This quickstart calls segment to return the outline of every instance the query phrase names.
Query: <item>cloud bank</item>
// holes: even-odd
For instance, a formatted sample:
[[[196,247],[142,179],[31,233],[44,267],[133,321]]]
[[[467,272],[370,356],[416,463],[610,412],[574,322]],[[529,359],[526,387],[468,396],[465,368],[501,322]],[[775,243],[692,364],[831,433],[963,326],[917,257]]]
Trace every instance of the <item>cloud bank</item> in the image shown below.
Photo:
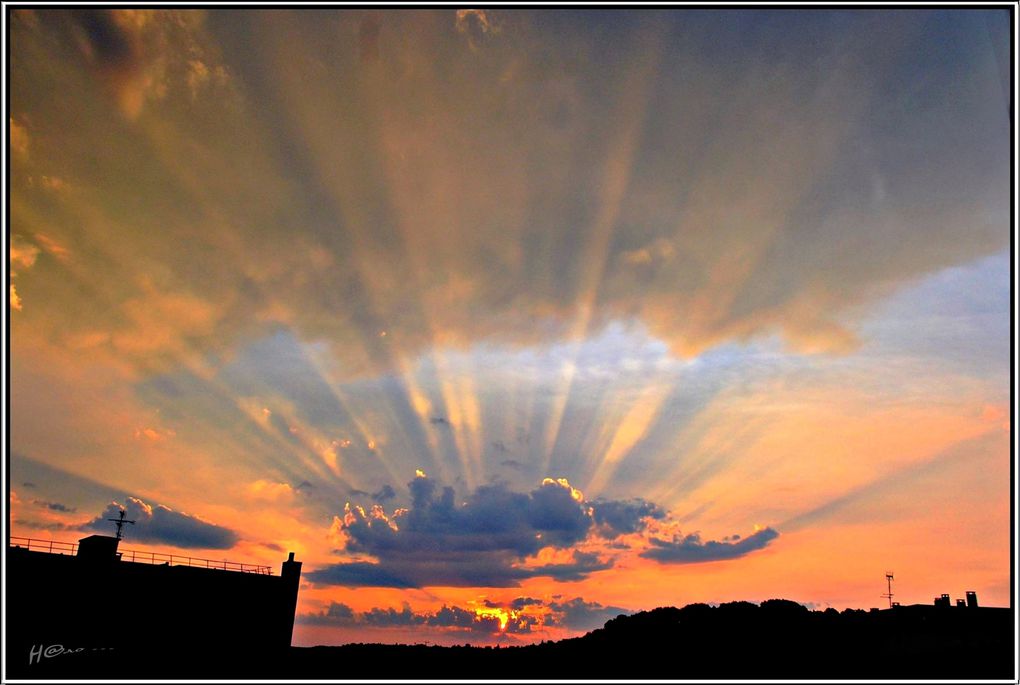
[[[323,611],[297,615],[297,622],[308,625],[368,628],[386,628],[420,626],[431,627],[445,631],[474,633],[490,635],[509,634],[526,634],[547,627],[558,627],[576,631],[586,631],[603,626],[606,621],[619,615],[632,613],[627,609],[586,601],[580,597],[565,601],[548,601],[527,597],[519,597],[507,603],[487,601],[474,609],[444,605],[436,611],[415,611],[405,602],[401,609],[376,607],[360,613],[345,603],[333,602]]]
[[[735,559],[764,548],[780,534],[773,529],[765,527],[742,539],[737,534],[721,541],[712,540],[702,541],[700,534],[675,535],[670,541],[652,537],[649,541],[652,547],[642,552],[640,556],[666,563],[684,564]]]
[[[161,504],[152,506],[135,497],[128,497],[123,507],[126,513],[126,519],[136,522],[123,528],[126,541],[169,545],[182,548],[207,549],[229,549],[238,542],[239,536],[232,530],[202,520],[194,516],[173,510]],[[112,501],[102,513],[81,527],[85,530],[91,530],[110,535],[114,524],[106,519],[118,519],[122,506]]]
[[[12,174],[12,219],[28,237],[59,226],[58,240],[75,248],[75,263],[48,262],[21,273],[11,302],[33,303],[18,315],[70,349],[81,341],[148,370],[201,353],[221,354],[282,327],[331,347],[340,376],[393,370],[430,347],[457,347],[489,341],[533,346],[592,334],[612,321],[639,321],[677,355],[693,355],[724,342],[778,334],[798,352],[843,352],[857,345],[855,321],[866,305],[921,276],[1007,248],[1009,241],[1009,123],[987,22],[1007,21],[1003,12],[853,13],[829,22],[827,13],[789,12],[750,26],[733,13],[664,12],[607,25],[593,15],[489,12],[202,13],[99,11],[41,14],[39,22],[14,22],[13,122],[32,122],[30,156],[21,155]],[[56,169],[79,191],[57,205],[38,179]],[[75,106],[57,110],[39,92],[59,88]],[[75,280],[90,272],[119,287],[80,288]],[[126,117],[113,129],[103,115],[81,121],[82,109]],[[224,74],[220,98],[195,97],[193,91],[217,84]],[[17,149],[29,149],[20,123],[11,127]]]
[[[481,485],[459,502],[452,486],[441,487],[420,471],[408,485],[411,506],[388,513],[378,503],[369,510],[347,503],[343,517],[335,516],[330,533],[342,553],[355,559],[313,570],[305,576],[315,584],[407,588],[434,586],[481,587],[512,587],[529,578],[548,577],[558,581],[577,581],[613,566],[613,561],[601,553],[626,534],[639,544],[650,545],[641,555],[665,563],[686,563],[737,558],[764,547],[779,534],[767,527],[744,539],[734,536],[718,541],[702,542],[697,533],[666,540],[644,534],[650,523],[667,519],[667,511],[643,499],[587,501],[566,479],[545,478],[540,486],[527,493],[513,492],[505,484]],[[564,551],[552,561],[539,555],[540,551]],[[582,548],[585,543],[597,543],[594,548]]]
[[[594,552],[571,549],[588,538],[597,526],[604,536],[618,526],[616,534],[643,530],[645,517],[662,516],[662,511],[649,503],[604,501],[585,503],[583,496],[564,479],[545,479],[540,486],[527,493],[513,492],[504,484],[480,486],[459,503],[452,487],[442,487],[422,473],[408,483],[412,506],[388,514],[378,504],[369,510],[347,504],[343,518],[335,517],[332,533],[340,540],[347,555],[369,555],[379,561],[348,561],[310,572],[306,576],[315,583],[354,586],[370,585],[405,588],[431,586],[517,586],[521,580],[541,576],[563,581],[581,580],[594,572],[611,568],[611,562]],[[525,563],[528,558],[547,548],[571,550],[568,556],[551,563]]]

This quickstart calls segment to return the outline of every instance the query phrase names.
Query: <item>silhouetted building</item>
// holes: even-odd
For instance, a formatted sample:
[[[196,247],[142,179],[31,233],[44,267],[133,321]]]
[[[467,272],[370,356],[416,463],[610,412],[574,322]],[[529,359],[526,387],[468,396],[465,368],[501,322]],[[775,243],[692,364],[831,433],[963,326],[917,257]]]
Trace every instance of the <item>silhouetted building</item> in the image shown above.
[[[115,561],[118,559],[118,554],[119,538],[100,535],[92,535],[79,540],[77,552],[78,558],[96,562]]]
[[[956,602],[956,607],[960,608],[964,608],[966,607],[966,603],[964,599],[957,599]]]
[[[935,598],[934,603],[935,607],[947,607],[947,608],[951,606],[950,595],[946,594],[943,594],[939,597]]]
[[[284,650],[290,646],[302,563],[294,560],[293,552],[282,565],[281,575],[273,575],[271,567],[148,552],[118,551],[118,538],[92,534],[75,544],[11,537],[7,558],[7,652],[11,660],[44,659],[41,651],[52,644],[89,650],[115,650],[120,662],[143,655],[180,659],[208,652],[220,654],[236,649],[252,655]]]
[[[978,602],[976,592],[972,591],[966,591],[966,599],[967,607],[972,608],[978,608]]]

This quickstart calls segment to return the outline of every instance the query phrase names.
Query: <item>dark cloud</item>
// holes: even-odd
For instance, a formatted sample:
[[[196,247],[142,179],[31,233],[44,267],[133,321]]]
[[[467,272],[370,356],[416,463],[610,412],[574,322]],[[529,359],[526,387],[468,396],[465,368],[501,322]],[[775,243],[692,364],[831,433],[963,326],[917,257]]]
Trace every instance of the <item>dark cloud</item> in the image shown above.
[[[393,498],[396,496],[396,491],[388,484],[384,484],[381,489],[371,495],[372,499],[377,502],[381,503]]]
[[[324,615],[330,621],[342,624],[346,622],[353,622],[355,616],[352,607],[342,603],[331,602],[330,606]]]
[[[144,11],[93,9],[58,14],[57,19],[70,34],[71,42],[77,46],[84,65],[113,98],[123,114],[131,120],[138,116],[146,102],[164,99],[171,84],[182,89],[187,86],[194,89],[200,81],[209,79],[210,73],[221,74],[203,60],[205,56],[192,35],[195,25],[202,22],[200,16],[171,11]]]
[[[605,537],[615,537],[619,535],[638,532],[646,527],[645,518],[663,519],[667,512],[653,503],[639,498],[628,500],[595,500],[591,503],[595,522],[600,526]]]
[[[13,522],[20,526],[37,530],[49,530],[60,531],[77,530],[80,528],[76,525],[57,522],[43,522],[26,519],[17,519]]]
[[[526,467],[524,464],[516,460],[511,459],[507,459],[500,462],[500,465],[515,470],[522,470]]]
[[[426,625],[435,628],[496,634],[500,632],[500,622],[498,618],[486,615],[478,615],[473,611],[459,607],[445,605],[435,612],[414,612],[406,602],[401,609],[376,607],[364,612],[356,612],[349,606],[342,603],[332,602],[328,608],[322,612],[298,615],[297,621],[304,624],[319,625],[352,626],[380,628],[402,627]]]
[[[604,606],[597,602],[588,602],[579,597],[564,602],[554,601],[547,603],[540,599],[520,596],[507,604],[487,600],[483,601],[485,609],[480,611],[444,604],[439,610],[416,612],[405,602],[401,609],[376,607],[363,612],[356,612],[348,604],[333,602],[323,611],[297,615],[296,621],[300,624],[371,628],[425,626],[445,631],[458,631],[492,635],[505,634],[525,634],[542,625],[584,631],[600,627],[608,620],[622,614],[630,614],[629,610],[613,606]]]
[[[574,561],[570,563],[552,564],[537,567],[531,570],[534,576],[548,576],[558,581],[565,582],[582,580],[595,571],[605,570],[612,567],[611,561],[600,559],[596,553],[586,553],[574,550],[573,555]]]
[[[370,496],[370,493],[364,490],[359,489],[355,488],[348,489],[348,494],[352,496],[359,497],[365,497]]]
[[[430,423],[434,425],[450,426],[449,421],[444,417],[430,417]]]
[[[528,493],[513,492],[503,483],[481,486],[458,504],[452,487],[438,488],[436,482],[419,475],[408,484],[412,502],[409,509],[399,510],[390,517],[378,505],[370,511],[348,504],[338,528],[346,538],[346,552],[375,556],[379,562],[355,561],[336,564],[307,574],[315,583],[399,587],[447,586],[517,586],[522,579],[544,575],[559,580],[579,580],[596,571],[611,567],[611,563],[592,553],[574,551],[572,561],[525,568],[522,561],[545,547],[565,548],[585,540],[594,526],[593,516],[580,495],[566,480],[547,479],[537,488]]]
[[[346,562],[332,565],[305,574],[307,579],[316,584],[356,587],[363,586],[401,588],[406,589],[418,586],[413,577],[418,568],[412,566],[405,568],[399,563]],[[473,583],[461,582],[456,584],[464,586]]]
[[[476,629],[488,632],[497,632],[499,627],[499,620],[488,616],[479,616],[474,612],[457,607],[444,606],[426,620],[429,625],[444,627],[452,627]]]
[[[371,610],[360,615],[361,622],[367,625],[379,627],[402,626],[414,625],[422,623],[426,620],[422,615],[416,614],[411,610],[409,605],[405,603],[400,611],[392,608],[372,608]]]
[[[530,597],[520,597],[513,599],[509,606],[515,610],[522,610],[525,606],[538,605],[542,604],[542,600]]]
[[[132,526],[125,526],[124,532],[126,540],[150,543],[161,543],[183,548],[218,549],[229,549],[238,542],[238,535],[230,529],[206,522],[196,517],[173,510],[161,504],[151,506],[137,498],[129,497],[125,506],[126,519],[136,521]],[[111,534],[114,524],[106,520],[120,517],[121,505],[112,501],[100,515],[83,525],[83,529]]]
[[[79,46],[86,58],[103,70],[112,72],[131,71],[136,68],[140,58],[140,47],[132,35],[117,20],[118,15],[108,10],[85,10],[71,13],[69,17],[81,30],[79,37]]]
[[[652,547],[642,552],[640,556],[653,559],[665,563],[695,563],[738,558],[765,547],[773,540],[779,536],[778,532],[771,528],[764,528],[751,535],[738,541],[702,541],[699,535],[695,533],[684,536],[675,535],[672,540],[650,539]]]
[[[551,619],[547,620],[547,624],[558,625],[575,630],[589,630],[603,626],[605,622],[619,615],[631,613],[628,609],[612,606],[604,606],[597,602],[587,602],[578,596],[573,599],[565,602],[553,602],[548,605],[555,613]]]
[[[72,513],[76,511],[76,508],[67,506],[58,502],[50,502],[36,499],[32,501],[34,505],[49,509],[49,510],[66,513]]]

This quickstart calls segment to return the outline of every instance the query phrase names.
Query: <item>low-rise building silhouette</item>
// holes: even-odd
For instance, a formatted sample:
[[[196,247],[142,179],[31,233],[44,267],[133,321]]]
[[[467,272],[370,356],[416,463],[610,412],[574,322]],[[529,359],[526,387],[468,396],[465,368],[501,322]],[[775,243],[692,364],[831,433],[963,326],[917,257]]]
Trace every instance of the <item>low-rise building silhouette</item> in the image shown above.
[[[167,658],[185,658],[200,652],[222,653],[242,649],[250,655],[287,649],[291,641],[302,564],[291,553],[276,576],[270,567],[149,552],[119,551],[119,538],[92,534],[76,544],[11,537],[7,558],[7,652],[10,662],[46,659],[46,648],[58,644],[64,651],[71,649],[116,651],[121,660],[143,654]]]
[[[962,599],[955,600],[955,606],[958,608],[977,608],[978,604],[976,592],[972,591],[966,591],[966,600]],[[944,593],[934,599],[934,606],[947,608],[953,606],[949,594]]]

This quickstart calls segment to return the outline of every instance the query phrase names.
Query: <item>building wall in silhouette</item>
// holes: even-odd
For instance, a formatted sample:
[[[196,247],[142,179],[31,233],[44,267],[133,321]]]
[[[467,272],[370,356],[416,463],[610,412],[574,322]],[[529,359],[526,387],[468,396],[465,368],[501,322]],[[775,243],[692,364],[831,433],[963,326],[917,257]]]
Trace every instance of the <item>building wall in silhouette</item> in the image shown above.
[[[978,603],[977,596],[975,591],[966,591],[966,603],[969,608],[978,608]]]
[[[946,608],[951,607],[950,595],[946,594],[942,594],[941,596],[934,599],[934,605],[937,607],[942,607]]]
[[[291,641],[301,566],[292,556],[283,563],[280,576],[180,565],[139,563],[122,560],[117,551],[117,538],[95,535],[80,540],[77,554],[56,554],[9,546],[7,558],[7,649],[11,660],[27,658],[34,646],[62,645],[68,647],[116,649],[125,654],[151,653],[169,658],[202,652],[223,653],[238,649],[250,653],[287,649]]]

